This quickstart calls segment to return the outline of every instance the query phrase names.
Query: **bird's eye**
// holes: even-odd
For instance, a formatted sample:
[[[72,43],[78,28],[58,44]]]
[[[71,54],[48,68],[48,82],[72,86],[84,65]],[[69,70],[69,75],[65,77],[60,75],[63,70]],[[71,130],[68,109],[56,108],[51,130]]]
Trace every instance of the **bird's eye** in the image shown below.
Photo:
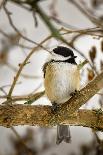
[[[73,58],[77,58],[77,56],[73,56]]]

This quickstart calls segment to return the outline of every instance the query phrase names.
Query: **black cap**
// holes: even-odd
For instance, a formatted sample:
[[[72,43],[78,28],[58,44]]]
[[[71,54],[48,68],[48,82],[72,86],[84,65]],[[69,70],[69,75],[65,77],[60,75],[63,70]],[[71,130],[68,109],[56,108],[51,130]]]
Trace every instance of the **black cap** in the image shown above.
[[[61,46],[56,47],[58,48],[53,49],[54,53],[59,54],[57,55],[61,55],[65,57],[71,56],[74,57],[74,55],[73,51],[69,48]]]

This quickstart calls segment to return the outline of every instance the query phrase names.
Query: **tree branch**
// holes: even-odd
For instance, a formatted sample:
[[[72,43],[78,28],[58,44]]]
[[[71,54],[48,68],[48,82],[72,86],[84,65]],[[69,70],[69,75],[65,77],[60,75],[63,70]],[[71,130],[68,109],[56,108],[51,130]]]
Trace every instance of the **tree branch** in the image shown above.
[[[52,113],[51,110],[50,106],[46,106],[38,105],[40,106],[21,105],[0,105],[0,125],[7,127],[9,127],[13,125],[32,125],[49,126],[53,126],[58,124],[58,123],[62,124],[66,124],[77,125],[86,126],[96,128],[103,129],[103,113],[102,111],[86,110],[82,110],[76,111],[84,104],[93,96],[103,87],[103,72],[102,72],[92,81],[78,93],[68,101],[60,106],[58,112],[55,114]]]
[[[79,110],[72,115],[65,118],[65,116],[61,116],[57,118],[55,114],[53,117],[53,114],[52,114],[49,106],[31,106],[17,105],[13,105],[11,106],[8,105],[4,106],[0,106],[0,126],[11,127],[11,126],[24,125],[31,125],[29,126],[37,125],[45,127],[48,127],[53,126],[58,124],[59,123],[55,121],[58,120],[60,124],[67,124],[71,125],[80,126],[89,127],[101,130],[103,130],[103,112],[102,112],[98,110]]]

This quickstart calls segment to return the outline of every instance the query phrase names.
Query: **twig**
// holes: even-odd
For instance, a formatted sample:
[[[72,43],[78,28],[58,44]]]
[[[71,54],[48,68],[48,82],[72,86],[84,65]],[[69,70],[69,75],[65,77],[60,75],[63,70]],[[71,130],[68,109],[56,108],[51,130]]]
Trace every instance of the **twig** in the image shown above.
[[[11,18],[11,14],[7,9],[5,5],[3,7],[6,14],[9,20],[9,22],[13,29],[24,39],[32,43],[37,45],[37,43],[33,41],[26,37],[22,34],[21,33],[16,27],[13,23],[13,22]]]
[[[0,3],[0,9],[1,9],[5,2],[5,0],[1,0]]]
[[[42,78],[39,76],[35,76],[22,73],[21,72],[21,76],[25,78],[29,78],[34,80],[35,79]],[[18,70],[18,69],[9,63],[7,61],[6,65],[15,72],[19,71]]]
[[[87,33],[88,34],[90,32],[101,32],[102,34],[103,30],[97,26],[94,27],[83,29],[71,30],[63,27],[62,30],[68,32],[63,34],[76,33],[85,33],[83,34]]]
[[[37,100],[45,94],[45,91],[40,91],[42,92],[38,92],[34,94],[25,95],[21,96],[11,96],[11,99],[5,101],[1,104],[10,104],[12,101],[12,103],[18,101],[28,101],[23,104],[31,104]],[[8,95],[4,96],[0,96],[0,98],[8,98]]]
[[[34,22],[34,26],[37,27],[38,25],[38,23],[35,11],[34,10],[32,14],[33,16]]]
[[[4,91],[3,87],[0,87],[1,92],[3,92],[7,97],[7,93]]]
[[[66,23],[62,21],[58,18],[54,16],[50,16],[49,18],[53,20],[60,25],[69,29],[74,29],[74,30],[78,28],[74,26]]]
[[[23,103],[26,104],[31,104],[40,98],[45,94],[45,91],[43,91],[38,93],[37,93],[33,95],[28,98],[27,102]]]
[[[18,133],[13,126],[10,128],[16,136],[20,141],[21,143],[25,148],[28,152],[29,154],[27,155],[33,155],[32,150],[27,146],[25,142]]]
[[[8,0],[11,2],[15,4],[24,9],[28,11],[31,11],[31,8],[27,7],[29,6],[23,5],[23,2],[16,0]]]
[[[4,89],[4,88],[12,86],[9,84],[6,85],[2,86],[1,85],[0,90],[6,95],[4,96],[0,96],[1,99],[5,98],[6,99],[7,98],[7,94],[5,90]],[[19,84],[21,84],[21,82],[16,83]]]
[[[92,31],[88,30],[83,32],[84,31],[79,31],[79,30],[72,32],[74,31],[70,32],[69,30],[66,32],[62,33],[62,35],[64,35],[72,33],[77,33],[70,42],[72,42],[78,39],[78,38],[83,36],[84,35],[85,36],[86,35],[94,37],[103,38],[103,35],[101,34],[95,34],[97,33],[95,32],[99,33],[97,32],[101,31],[102,34],[103,31],[103,30],[94,30],[95,31],[91,30]],[[93,34],[93,32],[94,32],[94,33]]]
[[[8,38],[9,42],[11,39],[11,35],[13,34],[9,34],[9,35],[2,30],[0,28],[0,32],[4,37]],[[22,48],[31,49],[32,49],[32,47],[24,45],[20,43],[16,43],[13,45],[18,46]]]
[[[81,70],[85,64],[86,65],[88,62],[88,60],[86,60],[84,61],[78,65],[78,69]]]

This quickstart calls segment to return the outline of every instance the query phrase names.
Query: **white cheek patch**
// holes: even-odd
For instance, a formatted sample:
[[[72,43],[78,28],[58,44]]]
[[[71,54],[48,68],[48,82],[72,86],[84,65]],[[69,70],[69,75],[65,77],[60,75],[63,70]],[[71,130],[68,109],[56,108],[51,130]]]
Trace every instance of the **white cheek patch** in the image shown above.
[[[53,53],[51,53],[51,59],[56,60],[63,60],[64,61],[71,58],[71,56],[65,57],[64,56]]]

